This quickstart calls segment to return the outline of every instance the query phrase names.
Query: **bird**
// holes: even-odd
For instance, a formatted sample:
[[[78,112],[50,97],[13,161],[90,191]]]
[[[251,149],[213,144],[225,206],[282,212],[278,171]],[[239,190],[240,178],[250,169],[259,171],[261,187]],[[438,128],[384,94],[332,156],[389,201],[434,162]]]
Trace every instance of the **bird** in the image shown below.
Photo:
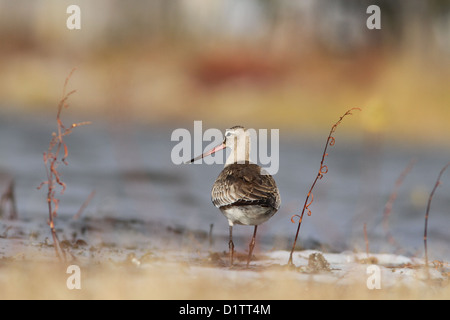
[[[274,179],[268,172],[255,163],[250,162],[250,158],[251,138],[248,130],[241,126],[234,126],[225,130],[225,136],[223,142],[209,151],[188,161],[188,163],[192,163],[223,149],[228,148],[232,150],[227,158],[223,169],[213,184],[211,194],[211,201],[222,213],[227,218],[229,226],[229,255],[230,267],[233,267],[234,253],[234,246],[232,235],[234,225],[247,225],[254,226],[253,235],[249,245],[249,250],[247,260],[247,267],[249,267],[256,241],[257,226],[269,220],[279,209],[281,202],[278,188]]]

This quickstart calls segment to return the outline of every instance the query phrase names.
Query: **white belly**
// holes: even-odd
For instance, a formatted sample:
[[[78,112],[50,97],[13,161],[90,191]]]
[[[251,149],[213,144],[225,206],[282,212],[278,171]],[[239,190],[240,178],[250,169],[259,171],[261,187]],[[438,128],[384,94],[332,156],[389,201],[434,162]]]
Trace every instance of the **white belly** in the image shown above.
[[[257,225],[261,224],[266,221],[275,214],[277,210],[273,208],[269,207],[264,207],[256,205],[245,205],[243,206],[233,206],[226,208],[220,208],[221,211],[229,221],[229,225],[232,226],[235,224],[248,225]]]

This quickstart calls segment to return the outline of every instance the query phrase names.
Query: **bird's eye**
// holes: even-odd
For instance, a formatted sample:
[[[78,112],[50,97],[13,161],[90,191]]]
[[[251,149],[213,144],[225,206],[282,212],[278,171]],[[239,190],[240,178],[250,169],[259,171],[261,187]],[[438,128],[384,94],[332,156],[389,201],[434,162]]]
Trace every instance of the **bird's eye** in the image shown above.
[[[228,131],[229,132],[226,132],[225,136],[228,137],[232,135],[232,133]]]

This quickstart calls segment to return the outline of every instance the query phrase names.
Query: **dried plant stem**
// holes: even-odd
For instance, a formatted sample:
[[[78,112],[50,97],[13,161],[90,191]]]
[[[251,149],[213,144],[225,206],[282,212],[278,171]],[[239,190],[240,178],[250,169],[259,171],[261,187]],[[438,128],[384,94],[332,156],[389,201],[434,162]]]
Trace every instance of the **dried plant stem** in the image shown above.
[[[413,158],[409,162],[408,164],[398,177],[395,183],[394,188],[384,208],[383,217],[383,227],[387,238],[389,243],[399,248],[400,247],[394,238],[389,230],[389,217],[392,211],[393,204],[397,198],[399,189],[403,183],[404,180],[408,174],[412,169],[417,159]]]
[[[95,195],[96,191],[94,189],[89,195],[80,208],[76,214],[73,218],[75,220],[79,219],[80,217]]]
[[[335,143],[335,139],[333,135],[336,130],[338,126],[346,116],[351,115],[353,110],[357,110],[361,111],[361,108],[353,108],[348,110],[345,114],[341,116],[339,120],[332,126],[327,139],[322,156],[318,173],[310,188],[306,198],[300,215],[296,214],[291,217],[291,222],[295,224],[294,219],[295,217],[299,218],[297,229],[295,237],[288,261],[288,265],[293,265],[292,259],[299,233],[305,210],[308,210],[308,215],[311,215],[311,211],[309,207],[312,203],[314,199],[313,193],[312,192],[318,180],[322,179],[324,175],[328,172],[328,166],[324,165],[325,159],[328,155],[327,150],[329,146],[333,146]]]
[[[7,217],[11,220],[14,220],[18,218],[17,204],[16,203],[14,188],[14,180],[11,180],[6,190],[3,194],[0,199],[0,217],[2,217],[4,212],[6,211],[5,208],[9,202],[9,217]]]
[[[427,238],[427,233],[428,221],[431,204],[432,199],[437,188],[440,184],[440,180],[442,176],[446,169],[450,166],[450,162],[449,161],[442,169],[439,174],[436,182],[430,194],[426,210],[425,219],[424,235],[423,239],[424,239],[425,260],[425,265],[428,272],[428,259]]]
[[[367,229],[367,223],[364,223],[363,226],[364,237],[365,241],[366,249],[366,255],[368,259],[369,256],[369,243]]]
[[[55,229],[54,218],[56,215],[56,211],[53,211],[52,207],[52,203],[54,199],[51,198],[54,197],[53,185],[49,184],[48,190],[47,199],[49,214],[49,218],[48,223],[51,230],[55,252],[58,259],[64,261],[66,260],[66,256],[65,252],[62,247],[61,248],[60,242]]]
[[[74,90],[66,93],[67,84],[75,69],[73,69],[68,76],[65,81],[63,89],[63,94],[58,106],[56,121],[57,121],[57,133],[53,132],[48,149],[43,155],[44,163],[46,171],[47,180],[41,183],[41,185],[37,188],[40,189],[43,185],[47,185],[47,200],[49,215],[48,224],[51,230],[55,252],[59,260],[66,261],[66,254],[60,244],[55,228],[55,224],[54,220],[57,215],[57,212],[59,204],[59,199],[55,196],[57,186],[61,188],[61,194],[65,193],[66,185],[62,180],[58,170],[58,166],[61,162],[66,165],[68,164],[66,160],[68,156],[68,148],[63,138],[67,135],[71,133],[73,128],[90,123],[91,122],[85,122],[74,124],[67,128],[64,125],[61,119],[61,114],[63,107],[67,108],[68,106],[67,101],[70,96],[77,91]],[[60,161],[60,155],[63,150],[64,152]]]

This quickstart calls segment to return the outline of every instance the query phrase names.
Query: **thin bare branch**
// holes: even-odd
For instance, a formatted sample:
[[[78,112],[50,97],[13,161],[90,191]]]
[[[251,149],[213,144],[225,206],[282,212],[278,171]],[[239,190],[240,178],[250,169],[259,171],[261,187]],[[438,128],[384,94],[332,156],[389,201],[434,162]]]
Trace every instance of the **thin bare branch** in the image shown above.
[[[398,248],[401,247],[394,238],[389,229],[389,219],[392,209],[394,203],[398,195],[398,191],[403,183],[404,180],[408,174],[412,169],[417,159],[413,158],[409,162],[408,164],[401,173],[397,179],[395,183],[394,188],[384,208],[383,215],[383,226],[388,242]]]
[[[339,125],[346,116],[352,115],[352,111],[356,110],[361,111],[361,108],[353,108],[346,111],[344,115],[342,115],[338,121],[332,126],[327,139],[322,156],[318,173],[316,177],[311,186],[306,198],[300,215],[294,215],[291,217],[291,221],[294,222],[293,218],[297,216],[299,220],[295,237],[289,258],[288,265],[293,265],[292,259],[299,233],[305,210],[308,210],[308,215],[311,215],[311,211],[309,208],[313,201],[313,196],[312,192],[318,180],[322,179],[324,175],[328,172],[328,166],[324,165],[325,159],[328,155],[327,150],[329,146],[334,146],[335,142],[333,135]],[[311,201],[309,200],[311,196]]]
[[[89,204],[92,199],[95,195],[95,190],[93,190],[89,195],[80,208],[77,213],[73,218],[75,220],[79,219],[79,218]]]
[[[430,194],[426,210],[425,219],[424,235],[423,239],[424,239],[425,260],[425,264],[427,272],[428,273],[428,259],[427,235],[428,221],[429,215],[432,199],[436,190],[441,183],[440,179],[445,171],[450,165],[450,161],[442,168],[439,174],[435,184]],[[429,278],[429,274],[428,274],[428,278]]]
[[[46,185],[47,187],[47,200],[49,217],[48,220],[48,224],[51,230],[56,256],[62,261],[66,260],[66,251],[61,247],[60,242],[55,229],[55,220],[59,207],[59,199],[55,197],[56,188],[59,186],[62,194],[66,191],[66,184],[62,181],[58,166],[61,162],[67,165],[66,159],[69,153],[68,148],[64,140],[65,136],[71,133],[72,129],[81,125],[88,124],[88,122],[82,122],[77,124],[73,124],[69,128],[65,127],[61,119],[61,110],[69,106],[67,102],[70,96],[76,92],[76,89],[66,93],[68,83],[75,70],[75,67],[67,77],[64,84],[62,97],[58,104],[56,120],[57,124],[57,132],[52,132],[52,137],[49,144],[48,151],[43,153],[43,158],[46,171],[47,181],[42,182],[38,188],[39,189]],[[61,151],[64,154],[61,156]]]

